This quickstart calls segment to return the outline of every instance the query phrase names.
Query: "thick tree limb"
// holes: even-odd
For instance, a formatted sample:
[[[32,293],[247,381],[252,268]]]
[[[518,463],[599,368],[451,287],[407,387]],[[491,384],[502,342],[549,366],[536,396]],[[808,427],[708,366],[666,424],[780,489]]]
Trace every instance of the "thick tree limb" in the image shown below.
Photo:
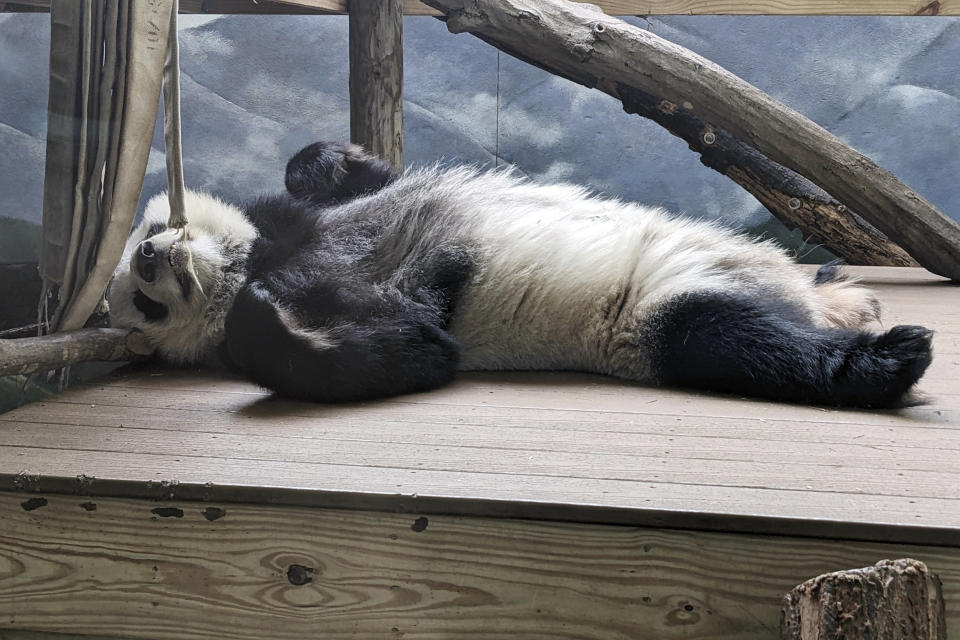
[[[789,229],[800,228],[813,244],[821,244],[853,265],[894,266],[920,266],[906,252],[861,218],[804,177],[772,161],[726,132],[704,122],[689,111],[643,91],[622,85],[604,90],[622,100],[625,111],[651,119],[688,143],[690,149],[700,154],[702,163],[738,183],[753,195]]]
[[[423,0],[444,13],[451,33],[469,32],[512,55],[584,85],[605,90],[622,85],[662,97],[704,121],[726,131],[769,158],[810,179],[877,228],[929,270],[960,282],[960,226],[879,166],[819,126],[714,63],[682,47],[598,11],[595,7],[558,0]]]
[[[886,560],[867,568],[822,575],[797,586],[784,598],[781,629],[782,640],[946,640],[945,608],[940,580],[921,562],[907,559],[892,561]]]
[[[150,352],[139,332],[125,329],[106,328],[102,329],[85,329],[40,337],[12,339],[0,339],[0,375],[22,375],[47,370],[52,370],[85,361],[128,361]]]

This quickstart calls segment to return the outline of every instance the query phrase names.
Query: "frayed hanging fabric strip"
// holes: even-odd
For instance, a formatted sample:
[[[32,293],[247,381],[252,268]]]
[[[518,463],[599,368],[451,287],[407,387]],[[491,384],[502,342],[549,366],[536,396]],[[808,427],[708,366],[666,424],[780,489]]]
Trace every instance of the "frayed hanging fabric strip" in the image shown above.
[[[184,185],[181,144],[179,66],[177,22],[179,0],[174,0],[171,12],[166,56],[163,73],[164,127],[166,165],[170,211],[168,227],[182,229],[187,225],[184,202]]]

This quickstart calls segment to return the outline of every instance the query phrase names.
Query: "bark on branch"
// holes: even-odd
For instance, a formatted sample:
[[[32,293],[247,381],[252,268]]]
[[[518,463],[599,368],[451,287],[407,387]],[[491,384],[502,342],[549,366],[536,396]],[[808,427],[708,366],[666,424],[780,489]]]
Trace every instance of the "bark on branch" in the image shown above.
[[[908,559],[882,561],[871,567],[822,575],[797,586],[784,598],[781,628],[782,640],[946,640],[945,606],[940,580],[921,562]]]
[[[469,32],[508,53],[570,80],[610,93],[619,99],[623,86],[667,100],[701,121],[726,132],[769,159],[806,177],[841,202],[847,211],[855,211],[929,270],[960,282],[960,226],[887,172],[825,130],[709,60],[653,34],[606,15],[592,6],[557,0],[423,0],[427,4],[443,12],[451,33]]]
[[[875,228],[804,177],[772,161],[723,130],[706,123],[686,109],[638,89],[620,84],[606,91],[622,100],[625,111],[651,119],[687,142],[691,150],[699,154],[703,164],[725,175],[751,193],[789,229],[800,228],[812,243],[821,244],[853,265],[894,266],[918,266],[917,262]]]
[[[40,337],[11,339],[0,339],[0,375],[23,375],[41,371],[58,369],[69,365],[87,361],[129,361],[153,351],[146,344],[141,333],[125,329],[105,328],[101,329],[85,329]]]

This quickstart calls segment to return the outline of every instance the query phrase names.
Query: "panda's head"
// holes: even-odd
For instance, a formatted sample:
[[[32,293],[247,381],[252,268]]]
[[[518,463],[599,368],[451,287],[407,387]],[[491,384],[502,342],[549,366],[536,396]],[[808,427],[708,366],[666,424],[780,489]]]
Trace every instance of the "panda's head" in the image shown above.
[[[225,316],[245,277],[245,263],[257,231],[239,209],[210,195],[187,190],[184,199],[188,223],[185,229],[168,229],[169,208],[166,193],[149,200],[142,221],[130,236],[108,292],[111,322],[114,326],[136,328],[142,331],[151,345],[166,359],[182,363],[202,360],[222,338]]]

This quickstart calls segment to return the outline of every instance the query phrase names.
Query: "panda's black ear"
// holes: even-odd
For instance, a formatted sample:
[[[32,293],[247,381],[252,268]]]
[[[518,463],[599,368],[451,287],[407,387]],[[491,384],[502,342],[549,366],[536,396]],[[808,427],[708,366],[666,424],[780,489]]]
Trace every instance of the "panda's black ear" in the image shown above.
[[[395,179],[400,174],[388,163],[367,153],[358,145],[321,142],[316,142],[300,150],[289,160],[286,168],[285,183],[288,192],[296,198],[321,206],[343,202],[380,189]]]

